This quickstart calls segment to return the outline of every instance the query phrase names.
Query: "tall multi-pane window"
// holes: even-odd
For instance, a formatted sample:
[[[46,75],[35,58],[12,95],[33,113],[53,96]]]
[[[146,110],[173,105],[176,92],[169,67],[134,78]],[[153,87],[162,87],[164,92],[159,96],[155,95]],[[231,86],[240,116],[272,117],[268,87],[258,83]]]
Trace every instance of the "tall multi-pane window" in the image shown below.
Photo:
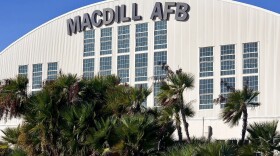
[[[95,55],[95,30],[88,30],[90,31],[85,31],[84,34],[84,53],[83,55],[84,57],[93,56]]]
[[[222,101],[222,102],[220,106],[222,108],[224,108],[225,103],[227,102],[228,94],[232,92],[232,89],[236,88],[235,87],[235,78],[233,77],[229,77],[231,78],[222,78],[221,81],[221,96],[226,100]]]
[[[20,76],[27,77],[28,75],[28,65],[20,65],[18,71],[18,75]]]
[[[42,64],[33,64],[33,68],[32,79],[32,89],[38,89],[42,88]]]
[[[258,91],[258,76],[244,76],[243,79],[243,86],[248,86],[249,88],[255,90],[253,91]]]
[[[135,88],[141,88],[142,86],[143,89],[147,89],[148,87],[147,83],[142,83],[144,84],[135,84]],[[147,107],[147,98],[142,104],[144,107]]]
[[[124,53],[129,52],[130,43],[128,42],[130,42],[129,37],[130,39],[130,27],[128,26],[119,26],[118,29],[118,53]]]
[[[148,24],[146,23],[142,23],[144,24],[137,24],[136,27],[136,45],[135,50],[136,52],[141,51],[147,51],[148,49]]]
[[[243,44],[243,74],[245,74],[247,75],[243,77],[243,86],[247,86],[255,91],[258,91],[258,84],[259,80],[258,79],[258,75],[257,75],[259,70],[258,67],[258,62],[259,56],[258,51],[258,44],[257,42],[253,42],[251,43],[247,43]],[[255,98],[254,101],[257,101],[258,99],[259,98]]]
[[[157,97],[160,92],[161,83],[160,82],[156,82],[155,84],[154,82],[154,88],[153,86],[154,92],[154,106],[159,106],[158,100]]]
[[[167,52],[165,51],[161,51],[163,52],[155,52],[154,55],[154,79],[157,80],[164,78],[166,75],[166,71],[162,68],[164,67],[162,66],[167,64]]]
[[[213,79],[201,79],[199,83],[199,94],[200,98],[199,109],[212,109],[213,107]]]
[[[83,62],[83,78],[88,79],[90,79],[94,77],[94,58],[90,59],[84,59]]]
[[[235,73],[235,45],[223,45],[225,46],[221,46],[221,75],[234,75]]]
[[[200,59],[199,57],[200,69],[200,78],[204,78],[199,80],[199,109],[212,109],[213,107],[213,79],[206,79],[206,77],[210,77],[213,76],[213,47],[202,47],[201,49],[200,47],[199,53]]]
[[[205,48],[200,48],[200,77],[204,77],[213,76],[213,47],[203,47]]]
[[[105,29],[101,29],[101,38],[100,40],[101,44],[101,48],[100,55],[103,55],[112,54],[112,28],[103,28]]]
[[[247,74],[258,73],[258,43],[256,42],[252,42],[254,43],[245,43],[243,46],[243,74]]]
[[[141,54],[136,54],[135,61],[135,81],[147,81],[147,73],[148,59],[148,55],[147,53],[143,53]]]
[[[156,23],[155,21],[154,36],[154,49],[157,50],[162,49],[166,49],[167,47],[167,21],[157,21]],[[167,52],[165,51],[156,51],[154,54],[154,77],[155,81],[165,77],[166,75],[166,71],[162,68],[167,62]],[[155,82],[154,85],[154,106],[158,106],[157,95],[159,94],[161,83],[157,82]]]
[[[122,56],[118,56],[118,66],[117,64],[118,71],[118,75],[121,79],[121,82],[124,83],[129,82],[129,55],[120,55]]]
[[[243,86],[249,86],[247,87],[255,91],[258,91],[259,87],[258,86],[259,79],[258,81],[258,76],[244,76],[243,79]],[[252,101],[256,101],[254,102],[258,101],[258,97],[257,97]]]
[[[48,63],[48,67],[47,80],[53,80],[57,79],[58,71],[58,63],[56,62],[51,62],[53,63]]]
[[[167,21],[158,21],[156,22],[155,23],[154,40],[154,49],[163,49],[167,48]]]
[[[112,63],[112,57],[101,57],[100,60],[100,75],[102,76],[106,76],[111,75]]]

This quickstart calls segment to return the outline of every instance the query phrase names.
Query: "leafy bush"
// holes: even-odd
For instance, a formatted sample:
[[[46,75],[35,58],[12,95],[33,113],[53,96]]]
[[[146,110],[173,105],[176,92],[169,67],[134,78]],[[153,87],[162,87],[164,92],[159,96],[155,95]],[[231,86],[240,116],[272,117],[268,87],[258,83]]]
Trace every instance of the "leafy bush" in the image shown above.
[[[226,143],[213,142],[211,143],[199,144],[181,145],[170,148],[167,153],[163,154],[163,156],[236,156],[238,151],[237,147]]]
[[[13,95],[10,100],[5,103],[7,107],[15,107],[10,101],[18,101],[22,99],[24,103],[16,103],[21,108],[15,110],[14,115],[21,115],[24,121],[22,125],[16,129],[8,129],[2,132],[6,135],[2,138],[7,142],[14,145],[20,149],[13,151],[13,153],[19,155],[22,149],[29,155],[118,155],[146,155],[155,154],[163,150],[168,146],[173,143],[172,136],[175,129],[170,118],[163,121],[161,112],[154,110],[148,110],[141,105],[150,93],[149,89],[139,88],[134,88],[127,85],[120,84],[119,78],[114,76],[109,76],[105,77],[99,76],[89,80],[79,79],[74,75],[60,75],[57,80],[46,82],[42,90],[35,94],[28,96],[25,89],[27,80],[22,83],[18,83],[21,77],[11,81],[0,92],[0,98],[8,96],[6,89],[12,87],[15,92],[19,89],[24,97],[19,99],[20,95],[14,95],[11,91],[8,95]],[[0,111],[0,116],[5,117],[5,111]]]
[[[280,151],[280,144],[279,146],[280,140],[280,134],[277,130],[278,121],[273,121],[271,122],[263,122],[250,124],[247,130],[249,134],[248,137],[252,145],[252,148],[256,151],[262,152],[265,155],[273,155],[274,151],[275,150]]]

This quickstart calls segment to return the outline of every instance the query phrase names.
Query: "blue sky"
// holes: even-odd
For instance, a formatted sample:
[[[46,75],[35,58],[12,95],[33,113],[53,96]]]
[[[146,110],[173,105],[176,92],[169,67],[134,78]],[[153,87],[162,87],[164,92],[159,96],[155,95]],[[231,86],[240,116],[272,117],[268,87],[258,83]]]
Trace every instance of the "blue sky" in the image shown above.
[[[0,52],[9,45],[16,40],[33,29],[46,22],[58,16],[80,7],[91,4],[102,0],[1,0],[0,3]],[[259,6],[266,9],[276,12],[280,13],[280,0],[236,0],[238,1]]]

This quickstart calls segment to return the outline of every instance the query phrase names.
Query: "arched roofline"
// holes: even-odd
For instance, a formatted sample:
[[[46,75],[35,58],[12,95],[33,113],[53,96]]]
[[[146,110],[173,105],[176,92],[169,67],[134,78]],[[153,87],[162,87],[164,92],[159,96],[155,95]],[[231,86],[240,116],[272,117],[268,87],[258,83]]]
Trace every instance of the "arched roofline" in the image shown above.
[[[24,38],[28,36],[37,30],[55,21],[72,13],[78,12],[79,11],[96,5],[100,5],[106,3],[108,3],[116,0],[106,0],[104,1],[103,1],[95,3],[82,7],[76,9],[61,15],[55,18],[50,20],[35,28],[29,32],[18,39],[12,43],[10,45],[0,52],[0,57],[6,51]],[[265,12],[269,14],[274,15],[278,17],[280,17],[280,14],[277,13],[260,7],[249,4],[244,3],[231,0],[216,0],[218,1],[222,1],[228,3],[236,4],[237,5],[241,5],[247,7],[248,7],[261,11]]]
[[[280,14],[273,11],[269,10],[256,6],[249,4],[247,4],[245,3],[232,0],[218,0],[216,1],[221,1],[230,3],[239,5],[252,8],[257,10],[265,12],[276,16],[280,17]]]

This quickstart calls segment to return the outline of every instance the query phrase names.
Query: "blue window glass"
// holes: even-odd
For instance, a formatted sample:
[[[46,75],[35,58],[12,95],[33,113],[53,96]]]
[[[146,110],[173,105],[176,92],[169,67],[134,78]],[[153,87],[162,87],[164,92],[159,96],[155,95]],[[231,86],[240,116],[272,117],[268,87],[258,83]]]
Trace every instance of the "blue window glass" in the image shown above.
[[[247,76],[243,77],[243,86],[249,86],[247,87],[255,91],[258,91],[258,87],[259,89],[258,85],[259,79],[258,81],[258,76]],[[258,97],[257,97],[252,101],[256,101],[254,102],[258,101]]]
[[[123,56],[118,56],[118,67],[117,65],[118,71],[118,75],[121,79],[122,84],[123,83],[125,83],[129,82],[129,55],[121,55]]]
[[[154,106],[160,106],[160,104],[157,99],[157,97],[160,92],[161,83],[159,82],[155,83],[154,84]]]
[[[94,60],[93,58],[91,59],[84,59],[83,62],[83,78],[88,79],[90,79],[94,77]]]
[[[57,79],[58,69],[58,63],[56,62],[51,62],[53,63],[48,63],[48,67],[47,80],[53,80]]]
[[[84,34],[84,55],[83,55],[84,57],[93,56],[95,55],[95,31],[93,30],[88,30],[90,31],[85,31]]]
[[[129,52],[130,42],[130,27],[128,26],[122,26],[118,27],[118,53],[124,53]]]
[[[256,42],[252,43],[245,43],[243,48],[243,74],[259,73],[258,72],[258,43]]]
[[[203,47],[205,48],[200,48],[200,77],[206,77],[213,76],[213,47]]]
[[[27,77],[28,75],[28,65],[20,65],[19,68],[18,75],[20,76]]]
[[[144,54],[136,54],[135,61],[135,81],[147,81],[147,74],[148,58],[148,54],[146,53],[142,53]]]
[[[213,109],[213,79],[202,79],[204,80],[200,80],[199,85],[199,99],[200,97],[199,109]]]
[[[235,45],[223,45],[225,46],[221,46],[221,75],[234,75],[235,73]]]
[[[167,48],[167,21],[157,21],[156,23],[155,21],[155,25],[154,40],[154,49],[163,49]]]
[[[39,91],[32,91],[31,94],[33,95],[35,95],[41,92]]]
[[[141,88],[141,87],[145,89],[149,88],[148,87],[147,83],[142,83],[144,84],[135,84],[135,88]],[[147,107],[147,98],[142,104],[144,107]]]
[[[154,55],[154,79],[157,80],[162,79],[166,77],[166,72],[163,68],[163,66],[167,64],[167,52],[165,51],[161,51],[163,52],[155,52]]]
[[[142,23],[144,24],[137,24],[136,27],[136,46],[135,50],[136,52],[141,51],[147,51],[148,49],[148,24],[146,23]]]
[[[231,88],[235,88],[235,78],[233,77],[229,78],[222,78],[221,81],[221,95],[224,99],[225,97],[225,101],[222,102],[220,106],[222,107],[220,108],[224,108],[224,106],[227,101],[228,94],[232,92]]]
[[[32,79],[32,89],[38,89],[42,88],[42,64],[33,64],[33,68]]]
[[[111,75],[112,63],[112,57],[101,57],[100,60],[100,75],[102,76],[106,76]]]
[[[101,42],[100,40],[101,44],[101,48],[100,55],[103,55],[112,54],[112,28],[103,28],[105,29],[101,29],[101,40],[100,38]]]
[[[243,78],[243,86],[247,85],[250,89],[252,89],[256,91],[258,91],[258,76],[246,76],[244,77]]]

